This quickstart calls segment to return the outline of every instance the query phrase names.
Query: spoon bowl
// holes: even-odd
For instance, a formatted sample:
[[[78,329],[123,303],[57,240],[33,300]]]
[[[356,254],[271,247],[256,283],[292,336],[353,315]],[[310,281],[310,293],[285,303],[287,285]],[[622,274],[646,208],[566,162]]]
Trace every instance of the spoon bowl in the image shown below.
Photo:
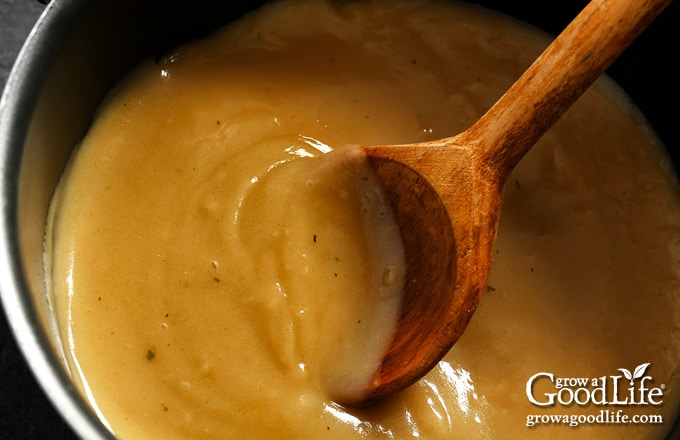
[[[402,310],[393,338],[377,370],[365,389],[356,395],[338,395],[335,399],[348,406],[365,406],[383,399],[410,386],[431,370],[460,338],[476,309],[489,274],[505,184],[514,167],[539,139],[672,0],[592,0],[499,100],[471,128],[456,136],[437,141],[406,145],[356,147],[352,155],[369,161],[392,205],[396,221],[402,231],[407,269]]]

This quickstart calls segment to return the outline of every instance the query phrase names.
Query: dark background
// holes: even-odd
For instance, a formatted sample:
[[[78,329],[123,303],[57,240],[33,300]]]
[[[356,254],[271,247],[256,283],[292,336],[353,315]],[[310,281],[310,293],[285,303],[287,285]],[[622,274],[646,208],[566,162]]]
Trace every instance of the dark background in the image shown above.
[[[678,149],[677,110],[680,73],[676,64],[680,55],[680,42],[675,27],[679,25],[677,4],[672,4],[658,19],[607,72],[624,87],[641,109],[648,117],[668,147],[678,167]],[[0,312],[0,440],[48,440],[52,439],[69,440],[77,438],[54,410],[28,369],[9,330],[4,313]],[[0,0],[0,90],[4,86],[13,63],[25,39],[44,8],[37,0]],[[558,33],[567,23],[587,2],[583,0],[556,1],[534,0],[479,0],[489,6],[507,12],[511,10],[518,16],[531,23],[538,23],[536,17],[549,16],[547,21],[542,19],[542,28],[554,34]],[[637,67],[646,66],[653,73],[652,77],[642,78]]]

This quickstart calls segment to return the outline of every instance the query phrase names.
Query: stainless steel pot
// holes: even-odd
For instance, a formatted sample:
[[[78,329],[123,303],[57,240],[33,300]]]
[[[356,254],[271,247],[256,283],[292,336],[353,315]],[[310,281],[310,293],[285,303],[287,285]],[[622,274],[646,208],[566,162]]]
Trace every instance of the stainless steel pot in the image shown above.
[[[90,440],[113,438],[74,390],[60,362],[60,345],[53,327],[49,302],[45,293],[42,252],[45,221],[50,197],[71,151],[87,130],[94,112],[106,93],[132,65],[149,56],[159,56],[178,43],[199,37],[258,6],[265,1],[231,2],[211,0],[144,2],[133,0],[53,0],[35,27],[8,81],[0,108],[0,286],[4,308],[18,343],[36,377],[62,416],[81,437]],[[639,105],[668,147],[676,169],[680,169],[680,157],[674,118],[669,109],[677,102],[679,70],[672,63],[679,53],[673,27],[678,17],[678,5],[672,5],[609,71]],[[553,2],[485,0],[479,3],[515,16],[556,34],[585,5],[585,1]]]

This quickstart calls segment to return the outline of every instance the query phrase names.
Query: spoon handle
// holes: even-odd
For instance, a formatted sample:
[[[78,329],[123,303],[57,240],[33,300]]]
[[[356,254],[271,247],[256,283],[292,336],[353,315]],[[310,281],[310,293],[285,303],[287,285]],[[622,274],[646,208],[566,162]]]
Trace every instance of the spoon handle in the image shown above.
[[[498,176],[506,176],[535,143],[553,124],[653,20],[673,0],[593,0],[583,10],[516,82],[478,122],[466,131],[465,135],[479,143],[489,169],[498,169]]]

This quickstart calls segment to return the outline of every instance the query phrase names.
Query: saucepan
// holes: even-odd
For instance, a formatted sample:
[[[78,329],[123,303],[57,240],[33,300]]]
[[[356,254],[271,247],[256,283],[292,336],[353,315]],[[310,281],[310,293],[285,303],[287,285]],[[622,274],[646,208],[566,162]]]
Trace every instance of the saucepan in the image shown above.
[[[133,65],[148,57],[158,57],[177,44],[200,37],[261,5],[264,1],[231,2],[208,0],[149,2],[133,0],[52,0],[35,26],[13,70],[4,92],[0,116],[0,285],[4,309],[21,350],[41,386],[65,420],[80,437],[92,440],[113,438],[75,389],[62,365],[62,353],[45,287],[43,260],[43,240],[48,207],[52,194],[71,152],[86,132],[99,105],[110,90]],[[667,147],[676,170],[680,169],[676,115],[671,109],[677,105],[679,71],[674,62],[679,50],[674,28],[678,17],[678,5],[672,4],[661,16],[608,71],[638,105]],[[484,0],[482,5],[516,17],[556,35],[587,2],[575,0],[552,2]]]

